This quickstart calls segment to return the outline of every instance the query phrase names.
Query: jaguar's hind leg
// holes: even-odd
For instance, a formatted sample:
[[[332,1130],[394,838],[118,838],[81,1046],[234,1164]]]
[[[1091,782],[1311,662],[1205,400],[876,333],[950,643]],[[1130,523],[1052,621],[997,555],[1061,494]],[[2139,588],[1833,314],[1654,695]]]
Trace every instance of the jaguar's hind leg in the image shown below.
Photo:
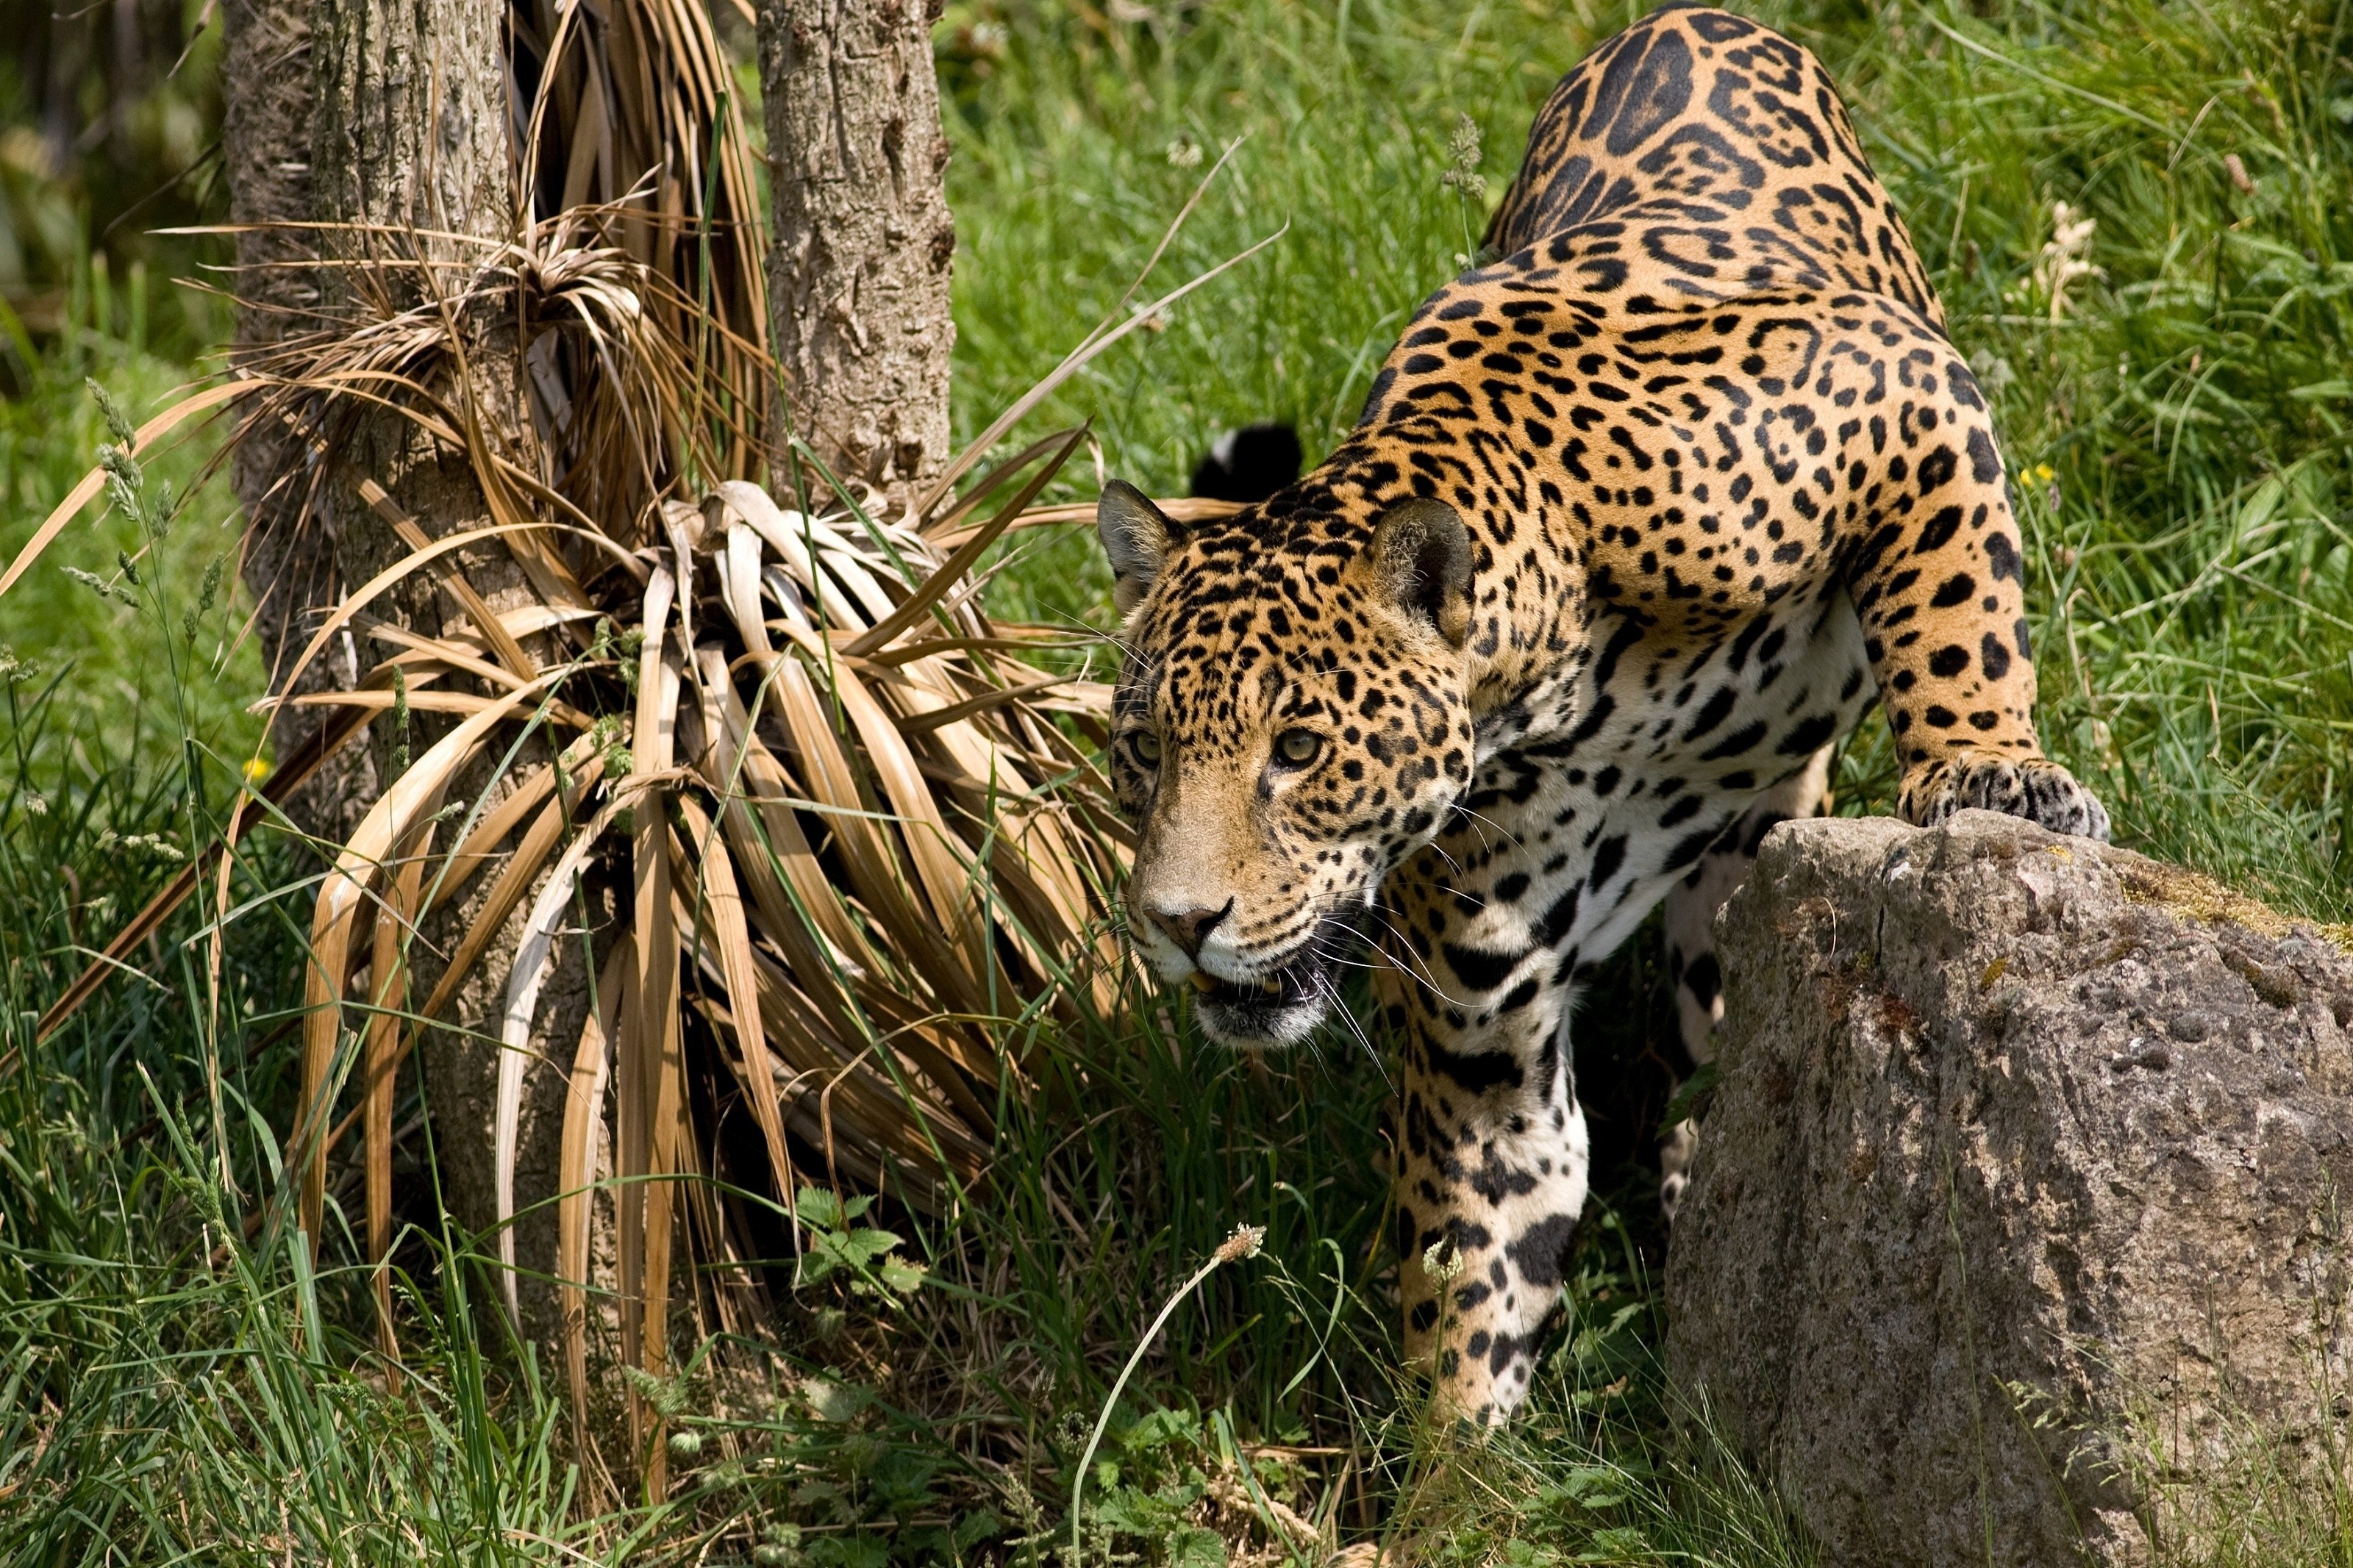
[[[1663,921],[1669,972],[1675,988],[1685,1077],[1714,1058],[1713,1032],[1723,1013],[1720,972],[1715,955],[1713,925],[1716,914],[1746,879],[1764,837],[1781,821],[1821,816],[1830,808],[1829,779],[1834,747],[1825,745],[1799,773],[1763,792],[1663,901]],[[1666,1132],[1661,1143],[1661,1205],[1671,1222],[1687,1184],[1697,1137],[1696,1125],[1685,1118]]]

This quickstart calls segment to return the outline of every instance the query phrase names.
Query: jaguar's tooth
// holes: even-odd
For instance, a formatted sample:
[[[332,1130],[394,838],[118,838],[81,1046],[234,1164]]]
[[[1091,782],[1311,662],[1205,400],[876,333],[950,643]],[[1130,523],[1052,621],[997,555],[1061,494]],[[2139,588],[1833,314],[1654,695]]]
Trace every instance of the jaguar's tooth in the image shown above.
[[[1262,982],[1262,988],[1267,994],[1279,994],[1282,989],[1282,984],[1280,976],[1271,976]]]
[[[1195,988],[1203,993],[1208,993],[1216,989],[1217,981],[1204,971],[1195,970],[1188,977]]]

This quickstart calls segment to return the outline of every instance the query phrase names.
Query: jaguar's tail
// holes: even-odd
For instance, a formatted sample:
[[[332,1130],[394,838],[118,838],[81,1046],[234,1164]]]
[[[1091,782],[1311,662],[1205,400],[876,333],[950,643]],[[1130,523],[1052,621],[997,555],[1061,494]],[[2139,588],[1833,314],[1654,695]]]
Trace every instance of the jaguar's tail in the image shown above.
[[[1191,476],[1192,496],[1248,504],[1264,500],[1294,481],[1301,472],[1303,455],[1301,439],[1291,426],[1278,423],[1259,423],[1231,430],[1219,437],[1198,461]]]

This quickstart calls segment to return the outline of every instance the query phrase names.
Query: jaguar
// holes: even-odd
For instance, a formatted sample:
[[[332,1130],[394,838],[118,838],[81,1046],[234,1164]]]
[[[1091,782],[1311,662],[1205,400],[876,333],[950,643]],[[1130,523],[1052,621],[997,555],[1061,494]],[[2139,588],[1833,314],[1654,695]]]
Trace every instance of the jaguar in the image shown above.
[[[1659,10],[1599,45],[1550,92],[1474,264],[1424,301],[1373,381],[1359,422],[1318,466],[1233,515],[1179,523],[1126,483],[1106,484],[1096,516],[1122,624],[1107,769],[1138,838],[1125,903],[1134,946],[1164,983],[1187,988],[1209,1036],[1256,1049],[1307,1040],[1369,942],[1380,1025],[1399,1048],[1395,1233],[1408,1352],[1459,1417],[1493,1424],[1521,1405],[1587,1194],[1588,1145],[1567,1034],[1580,984],[1662,904],[1689,1051],[1702,1058],[1721,1002],[1709,925],[1775,822],[1821,810],[1832,749],[1876,700],[1900,759],[1897,811],[1920,826],[1974,806],[2105,839],[2107,813],[2038,742],[2021,539],[1987,403],[1828,72],[1807,49],[1749,18],[1688,4]]]

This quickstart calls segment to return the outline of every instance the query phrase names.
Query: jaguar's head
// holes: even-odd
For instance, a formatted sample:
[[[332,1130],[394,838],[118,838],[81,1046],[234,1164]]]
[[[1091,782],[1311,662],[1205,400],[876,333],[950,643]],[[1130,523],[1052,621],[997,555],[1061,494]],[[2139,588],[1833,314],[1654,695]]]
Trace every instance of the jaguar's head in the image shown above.
[[[1355,518],[1342,510],[1277,500],[1216,522],[1178,525],[1132,488],[1114,481],[1101,498],[1097,528],[1113,567],[1125,656],[1114,706],[1108,769],[1124,807],[1141,824],[1140,844],[1126,898],[1132,940],[1163,981],[1192,984],[1202,1021],[1214,1037],[1240,1046],[1301,1042],[1324,1016],[1384,878],[1430,838],[1471,777],[1473,742],[1462,649],[1472,614],[1472,548],[1458,513],[1440,500],[1410,497]]]

